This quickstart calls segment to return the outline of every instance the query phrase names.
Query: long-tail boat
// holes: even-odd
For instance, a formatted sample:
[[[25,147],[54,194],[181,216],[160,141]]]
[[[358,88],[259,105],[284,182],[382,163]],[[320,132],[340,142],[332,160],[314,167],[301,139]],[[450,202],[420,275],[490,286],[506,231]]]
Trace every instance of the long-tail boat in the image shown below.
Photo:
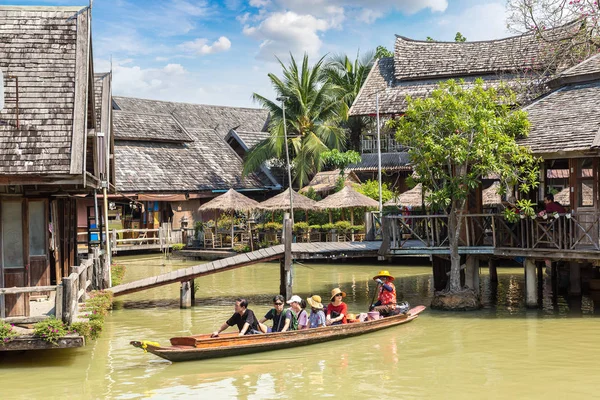
[[[158,343],[145,341],[131,341],[130,344],[134,346],[173,362],[207,359],[240,355],[294,347],[340,339],[372,332],[410,322],[417,318],[420,313],[425,310],[426,306],[418,306],[410,309],[407,313],[375,320],[309,329],[283,332],[240,336],[236,333],[224,334],[214,338],[209,334],[180,337],[175,337],[170,339],[171,346],[162,347]]]

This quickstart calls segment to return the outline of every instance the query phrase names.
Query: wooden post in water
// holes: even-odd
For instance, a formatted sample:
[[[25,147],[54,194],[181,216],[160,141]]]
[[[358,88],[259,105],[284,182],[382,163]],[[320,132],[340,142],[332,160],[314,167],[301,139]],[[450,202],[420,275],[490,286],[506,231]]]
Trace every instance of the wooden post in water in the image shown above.
[[[195,282],[192,278],[190,281],[191,288],[190,286],[191,292],[191,298],[192,306],[194,305],[195,301],[195,292],[196,288],[195,286]]]
[[[283,231],[284,255],[280,262],[280,294],[287,300],[293,295],[292,280],[292,246],[292,226],[290,218],[285,218],[284,221]]]
[[[490,282],[496,284],[498,283],[497,266],[497,260],[490,257],[488,260],[488,266],[490,278]]]
[[[180,297],[180,308],[183,309],[191,308],[192,304],[192,291],[193,289],[191,288],[190,281],[183,281],[185,282],[181,282]]]
[[[438,256],[432,255],[432,267],[433,271],[434,287],[435,291],[440,291],[445,289],[447,285],[448,279],[447,271],[451,270],[450,269],[450,260]]]
[[[474,290],[478,295],[479,293],[479,259],[473,255],[467,257],[466,262],[465,281],[465,285],[470,288]]]
[[[570,272],[569,277],[569,287],[568,294],[571,296],[577,296],[581,295],[581,264],[574,262],[570,262],[569,268]]]
[[[537,292],[538,288],[537,282],[536,265],[533,259],[526,259],[524,264],[525,274],[526,296],[526,306],[529,308],[538,308],[538,296]]]

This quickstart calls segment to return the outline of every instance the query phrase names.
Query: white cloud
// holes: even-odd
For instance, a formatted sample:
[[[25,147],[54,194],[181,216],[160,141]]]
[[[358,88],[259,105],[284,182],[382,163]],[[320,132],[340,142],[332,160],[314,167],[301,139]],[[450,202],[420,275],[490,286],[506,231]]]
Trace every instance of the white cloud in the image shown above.
[[[183,50],[190,53],[194,53],[200,55],[204,55],[217,53],[226,51],[231,48],[231,42],[225,35],[220,37],[210,45],[208,43],[208,39],[202,38],[198,38],[192,41],[182,43],[179,47]]]
[[[456,32],[460,32],[470,41],[485,40],[496,39],[506,37],[511,35],[506,26],[506,9],[504,3],[496,2],[491,3],[479,4],[466,9],[455,15],[449,15],[441,17],[435,20],[438,27],[433,29],[430,35],[436,39],[443,40],[453,40]]]
[[[182,65],[180,64],[175,64],[171,63],[166,65],[163,69],[164,72],[169,75],[182,75],[186,73],[186,71]]]
[[[319,33],[328,30],[331,26],[329,22],[323,19],[318,19],[311,15],[300,15],[293,12],[290,11],[283,13],[276,12],[271,14],[257,26],[252,27],[246,26],[243,31],[245,35],[252,37],[261,41],[260,48],[257,58],[273,61],[274,56],[283,57],[289,53],[296,54],[308,53],[310,55],[318,55],[322,45]]]
[[[249,2],[250,6],[257,8],[265,7],[266,6],[270,5],[270,0],[250,0]]]

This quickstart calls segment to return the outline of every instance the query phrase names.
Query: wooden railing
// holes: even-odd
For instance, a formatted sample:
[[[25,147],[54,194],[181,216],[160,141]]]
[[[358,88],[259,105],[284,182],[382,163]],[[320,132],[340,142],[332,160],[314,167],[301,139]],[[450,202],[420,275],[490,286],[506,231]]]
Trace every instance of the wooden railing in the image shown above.
[[[534,218],[526,217],[512,223],[507,221],[502,214],[464,214],[463,224],[459,238],[459,246],[468,247],[478,247],[565,250],[600,250],[600,214],[590,213],[550,215],[544,218],[538,216]],[[384,230],[384,241],[388,241],[390,250],[408,248],[449,249],[448,220],[447,215],[427,215],[399,216],[390,215],[385,217]]]
[[[382,136],[380,142],[382,152],[397,152],[403,150],[403,146],[390,136]],[[377,140],[376,138],[374,139],[362,139],[361,144],[361,149],[362,153],[375,153],[378,151]]]
[[[102,272],[101,259],[99,258],[100,252],[97,250],[95,254],[90,254],[88,259],[82,261],[81,265],[71,267],[71,273],[68,277],[64,277],[58,285],[26,287],[0,288],[0,296],[7,295],[13,295],[29,293],[50,292],[55,292],[54,299],[54,315],[56,319],[60,319],[64,322],[70,324],[77,313],[78,304],[86,300],[88,296],[88,292],[94,289],[100,289],[102,286]],[[49,314],[39,315],[30,315],[4,318],[4,310],[2,309],[2,316],[6,322],[23,323],[34,323],[49,318]]]
[[[130,249],[139,246],[140,249],[145,248],[154,248],[163,250],[171,246],[176,243],[185,243],[189,237],[193,237],[194,233],[194,229],[188,228],[174,230],[165,225],[157,229],[127,229],[111,230],[111,243],[113,251],[125,248]]]

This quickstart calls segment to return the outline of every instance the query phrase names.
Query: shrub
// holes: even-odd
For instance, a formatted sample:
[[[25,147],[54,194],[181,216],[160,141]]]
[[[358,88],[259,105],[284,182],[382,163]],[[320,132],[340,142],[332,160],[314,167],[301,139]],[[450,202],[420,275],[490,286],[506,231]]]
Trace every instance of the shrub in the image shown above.
[[[91,320],[84,322],[77,322],[73,323],[70,327],[71,331],[85,338],[86,342],[88,342],[91,340],[96,340],[99,336],[102,330],[103,326],[103,321],[97,320]]]
[[[250,252],[250,246],[248,245],[238,244],[233,247],[233,250],[238,253]]]
[[[367,181],[355,187],[357,191],[375,200],[379,200],[379,184],[377,180],[367,180]],[[389,188],[388,183],[382,183],[382,202],[386,202],[393,198],[393,192]]]
[[[112,285],[115,286],[119,285],[123,282],[124,274],[125,276],[126,267],[123,265],[116,264],[112,264],[111,267],[111,277]]]
[[[339,221],[335,223],[336,230],[337,229],[341,232],[345,232],[350,230],[352,226],[350,222],[346,221]]]
[[[293,228],[294,232],[300,231],[308,231],[309,227],[309,224],[306,222],[298,222],[294,224]]]
[[[3,321],[0,321],[0,345],[4,345],[12,340],[19,335],[18,334],[18,333],[14,331],[14,327],[10,324]]]
[[[330,231],[331,230],[336,229],[336,225],[331,223],[325,223],[327,224],[323,224],[321,228],[326,231]]]
[[[174,251],[178,251],[182,250],[185,246],[185,244],[181,243],[176,243],[172,245],[172,250]]]
[[[363,233],[365,230],[365,226],[363,225],[354,225],[350,228],[356,233]]]
[[[51,318],[46,320],[39,322],[34,325],[34,335],[39,337],[43,340],[52,344],[57,345],[59,339],[67,334],[67,330],[63,322],[54,318]]]
[[[321,229],[322,228],[321,225],[310,225],[309,228],[309,230],[313,231],[317,230],[317,231]]]
[[[264,228],[268,230],[281,230],[283,227],[284,226],[280,223],[276,222],[268,222],[264,224]]]

